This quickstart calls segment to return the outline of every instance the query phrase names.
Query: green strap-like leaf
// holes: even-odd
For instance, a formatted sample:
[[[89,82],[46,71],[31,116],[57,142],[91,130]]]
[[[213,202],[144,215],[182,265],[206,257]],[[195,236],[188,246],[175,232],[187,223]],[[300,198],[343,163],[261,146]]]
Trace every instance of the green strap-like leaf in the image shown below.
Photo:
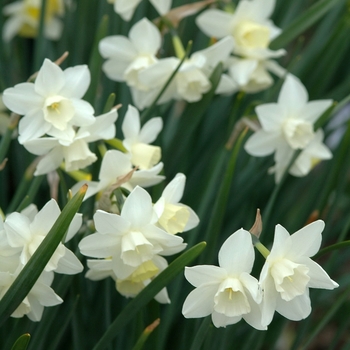
[[[299,35],[305,31],[320,19],[324,15],[335,5],[342,0],[320,0],[306,11],[299,17],[295,20],[275,39],[270,43],[270,48],[274,50],[278,49],[283,48],[294,39]]]
[[[135,315],[150,301],[172,280],[194,259],[199,255],[206,246],[206,242],[201,242],[188,250],[175,260],[162,272],[147,286],[126,306],[113,322],[99,341],[92,350],[101,350],[105,348],[130,321],[134,319]]]
[[[0,326],[4,323],[9,316],[14,312],[32,288],[42,272],[64,236],[73,218],[80,206],[87,189],[87,185],[84,185],[72,199],[67,204],[49,232],[38,248],[0,301]]]
[[[27,349],[30,339],[30,334],[26,333],[26,334],[21,335],[16,341],[12,347],[11,350],[23,350]]]

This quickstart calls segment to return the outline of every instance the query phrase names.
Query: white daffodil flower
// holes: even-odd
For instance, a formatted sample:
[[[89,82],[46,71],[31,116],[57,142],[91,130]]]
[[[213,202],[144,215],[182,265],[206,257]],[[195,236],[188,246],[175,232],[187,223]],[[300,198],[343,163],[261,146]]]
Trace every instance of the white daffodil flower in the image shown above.
[[[77,132],[73,131],[73,136],[63,138],[49,137],[45,137],[29,140],[23,143],[24,147],[30,152],[43,157],[38,164],[34,175],[39,175],[46,174],[58,168],[64,159],[65,163],[65,171],[72,171],[81,169],[91,164],[97,160],[96,155],[89,150],[88,143],[94,142],[101,139],[111,139],[115,137],[116,128],[114,124],[118,116],[116,109],[111,111],[98,117],[94,118],[94,123],[88,126],[79,128]]]
[[[112,214],[99,210],[94,214],[94,221],[97,232],[82,239],[79,245],[80,250],[83,255],[98,258],[112,258],[112,268],[117,278],[122,280],[128,277],[140,266],[147,261],[152,259],[155,255],[167,255],[174,254],[184,249],[186,245],[181,237],[169,234],[152,224],[153,214],[152,200],[149,194],[143,189],[137,186],[130,194],[125,201],[120,215]]]
[[[325,159],[329,158],[329,153],[325,151],[325,146],[321,143],[322,135],[316,136],[313,125],[316,121],[332,104],[332,100],[320,100],[308,102],[308,94],[305,88],[297,78],[288,74],[278,97],[278,102],[261,105],[256,108],[256,112],[262,128],[256,132],[249,138],[244,147],[247,152],[254,156],[266,156],[276,151],[275,160],[285,162],[291,151],[299,149],[302,150],[310,145],[310,153],[306,152],[299,162],[305,163],[305,158],[307,154],[314,154],[321,159]],[[295,167],[293,172],[300,174]],[[319,150],[317,151],[317,145],[319,145]],[[282,166],[276,165],[281,168],[285,165]],[[305,173],[305,164],[303,170]]]
[[[129,38],[119,35],[109,36],[101,40],[99,44],[99,51],[103,58],[107,59],[102,68],[109,79],[116,81],[125,82],[131,87],[147,91],[151,86],[141,83],[138,77],[140,71],[157,62],[156,55],[161,45],[161,35],[157,27],[145,17],[130,28]]]
[[[259,304],[261,303],[262,295],[258,285],[258,281],[250,275],[254,261],[254,250],[252,242],[251,234],[247,231],[240,229],[230,236],[224,243],[219,252],[219,267],[210,265],[203,265],[185,268],[185,277],[195,288],[187,297],[184,303],[182,311],[183,315],[187,318],[194,318],[205,317],[211,314],[213,323],[217,327],[222,327],[239,322],[242,318],[253,327],[260,330],[266,329],[266,326],[262,325],[261,320],[261,312]]]
[[[17,1],[4,6],[3,10],[3,14],[10,17],[5,22],[3,28],[3,39],[7,42],[13,39],[13,37],[17,34],[21,36],[34,38],[38,35],[40,20],[40,16],[42,1],[40,0],[24,0],[20,1]],[[64,13],[64,5],[63,0],[48,0],[46,6],[46,11],[44,31],[44,35],[47,39],[54,40],[58,40],[61,35],[63,27],[62,23],[56,16],[62,16]]]
[[[157,216],[158,220],[157,222],[159,226],[169,233],[174,234],[190,230],[198,225],[199,219],[195,212],[189,207],[179,202],[183,195],[186,179],[185,174],[178,173],[175,177],[165,188],[160,198],[154,205],[154,210]]]
[[[290,174],[297,177],[301,177],[305,176],[322,160],[332,159],[332,154],[330,150],[323,142],[324,135],[323,131],[320,129],[316,131],[315,136],[306,147],[302,151],[296,159],[289,170]],[[289,147],[288,145],[284,145],[284,147],[280,147],[275,154],[274,158],[275,160],[275,165],[269,169],[269,173],[274,173],[276,184],[280,181],[283,175],[292,159],[294,154],[294,150]]]
[[[132,171],[133,167],[129,157],[125,154],[116,150],[108,150],[105,154],[102,160],[99,176],[99,181],[81,181],[73,186],[72,191],[75,194],[81,186],[86,183],[88,185],[88,189],[84,197],[84,200],[100,192],[107,190],[116,183],[117,183],[119,179],[123,177]],[[144,170],[135,170],[129,180],[120,185],[130,191],[138,185],[142,187],[147,187],[155,185],[164,180],[165,177],[159,174],[163,167],[163,163],[159,163],[150,169]]]
[[[140,116],[138,111],[134,106],[129,105],[122,124],[122,131],[124,136],[123,145],[125,147],[129,154],[133,165],[138,167],[142,170],[151,168],[161,160],[161,147],[150,145],[153,141],[155,141],[159,133],[163,127],[163,123],[162,118],[158,117],[151,119],[144,124],[142,129],[140,123]]]
[[[23,317],[25,314],[31,320],[36,322],[40,321],[44,310],[44,306],[54,306],[64,302],[54,291],[50,286],[52,283],[54,275],[52,272],[46,272],[44,271],[34,285],[30,291],[17,308],[11,315],[11,317],[18,318]],[[16,271],[0,271],[0,300],[1,300],[18,275],[23,266],[16,268]]]
[[[265,89],[272,85],[273,81],[270,72],[275,74],[280,77],[285,74],[285,70],[270,58],[276,58],[286,54],[284,49],[273,51],[268,48],[271,41],[280,34],[281,30],[275,26],[269,18],[274,10],[275,4],[275,0],[240,0],[234,13],[229,13],[216,9],[210,9],[205,11],[196,18],[196,23],[203,32],[209,36],[220,38],[229,35],[234,39],[235,44],[232,52],[239,57],[232,57],[227,60],[225,65],[228,70],[228,75],[224,77],[230,82],[221,81],[216,93],[233,93],[239,90],[249,93],[255,93]],[[227,89],[222,89],[224,85]]]
[[[3,103],[12,111],[23,116],[19,123],[19,137],[18,139],[21,144],[28,141],[42,136],[46,134],[55,137],[70,137],[74,132],[73,126],[87,126],[94,123],[94,110],[89,103],[81,99],[87,90],[90,83],[90,73],[87,66],[75,66],[62,71],[59,66],[47,59],[45,59],[43,64],[38,73],[35,83],[22,83],[17,85],[13,88],[5,89],[3,96]]]
[[[321,233],[325,225],[321,219],[304,227],[290,236],[286,229],[280,225],[276,225],[274,242],[270,253],[267,257],[261,273],[259,282],[263,290],[264,294],[262,305],[262,323],[267,326],[271,321],[275,311],[288,319],[296,321],[306,318],[311,313],[311,304],[309,296],[309,288],[335,289],[338,286],[319,265],[309,258],[317,253],[320,247],[322,239]]]
[[[44,239],[61,213],[56,201],[52,199],[36,214],[33,220],[30,220],[28,216],[17,212],[11,213],[6,219],[3,226],[6,236],[7,242],[10,247],[20,250],[19,257],[19,263],[25,265]],[[61,243],[60,243],[55,252],[45,267],[45,271],[54,271],[58,273],[69,274],[74,274],[82,271],[83,267],[78,258],[68,249]],[[68,230],[66,241],[70,239],[79,229],[82,222],[82,218],[81,214],[76,214]]]
[[[270,42],[280,34],[281,30],[275,26],[269,18],[274,10],[275,4],[275,0],[241,0],[238,4],[236,9],[233,14],[216,9],[210,9],[205,11],[195,19],[199,28],[207,35],[211,37],[222,38],[226,36],[233,36],[235,43],[233,53],[244,58],[253,58],[261,60],[283,55],[286,51],[280,50],[274,52],[268,49]]]
[[[171,99],[184,100],[188,102],[195,102],[200,100],[204,94],[210,90],[211,86],[209,78],[214,69],[219,62],[225,62],[232,51],[234,43],[232,37],[226,37],[206,49],[193,53],[189,59],[185,60],[172,81],[158,101],[158,105],[170,101]],[[153,89],[146,91],[139,91],[131,90],[134,102],[138,107],[142,109],[150,105],[173,73],[180,62],[180,58],[171,57],[169,58],[161,59],[156,63],[145,69],[139,73],[139,80],[145,85],[153,87]],[[223,93],[228,91],[222,91]]]

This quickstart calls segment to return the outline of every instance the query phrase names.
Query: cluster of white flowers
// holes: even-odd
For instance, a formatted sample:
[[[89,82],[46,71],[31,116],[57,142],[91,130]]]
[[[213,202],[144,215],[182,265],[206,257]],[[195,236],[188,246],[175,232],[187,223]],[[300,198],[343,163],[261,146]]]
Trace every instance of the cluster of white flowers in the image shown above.
[[[228,73],[222,74],[220,82],[216,92],[222,94],[231,94],[240,90],[252,93],[257,92],[272,86],[273,80],[268,71],[281,76],[285,74],[285,70],[271,59],[285,55],[285,50],[272,51],[268,48],[269,44],[281,31],[269,19],[274,9],[275,0],[241,0],[238,5],[236,11],[232,14],[216,9],[207,10],[197,17],[196,22],[200,29],[207,35],[221,40],[206,49],[198,51],[185,60],[169,86],[158,101],[158,105],[174,99],[181,99],[191,102],[199,101],[205,93],[211,89],[209,77],[218,63],[222,62]],[[99,47],[100,53],[107,60],[103,66],[103,70],[110,79],[117,81],[125,81],[130,88],[135,105],[140,109],[147,107],[152,103],[183,58],[184,52],[179,38],[174,37],[174,44],[178,57],[157,58],[157,54],[161,47],[161,35],[157,27],[144,17],[132,27],[129,33],[129,38],[119,35],[107,37],[101,40]],[[115,1],[117,7],[120,1]]]
[[[159,200],[153,206],[151,196],[142,188],[137,185],[123,203],[120,215],[99,210],[94,214],[94,221],[97,232],[84,238],[79,245],[82,254],[90,257],[99,258],[98,260],[88,260],[89,270],[85,276],[93,280],[99,280],[111,276],[116,282],[116,288],[122,295],[133,297],[156,276],[168,266],[167,261],[162,257],[177,253],[183,250],[186,246],[181,237],[176,235],[176,233],[187,231],[198,225],[199,219],[192,209],[179,202],[182,196],[185,184],[185,178],[184,174],[179,174],[168,184]],[[170,302],[165,288],[154,298],[163,304]]]
[[[317,253],[320,247],[322,238],[321,233],[325,226],[323,221],[319,220],[308,225],[291,235],[280,225],[276,226],[273,246],[267,257],[261,272],[259,280],[250,275],[254,262],[254,251],[251,233],[243,229],[238,230],[225,241],[219,252],[219,267],[210,265],[187,267],[185,271],[185,277],[196,288],[189,294],[184,303],[182,313],[187,318],[196,318],[211,315],[215,327],[222,327],[239,322],[242,318],[253,327],[259,330],[266,330],[272,319],[275,311],[288,319],[296,321],[307,318],[311,311],[311,304],[309,294],[309,288],[334,289],[338,286],[319,265],[309,258]]]
[[[46,174],[58,168],[64,159],[66,171],[78,170],[87,166],[97,160],[96,155],[89,150],[88,143],[103,139],[112,139],[115,135],[115,122],[117,118],[117,111],[113,110],[96,118],[93,116],[94,110],[90,104],[82,99],[90,84],[90,73],[86,65],[71,67],[63,71],[59,66],[46,58],[38,73],[34,83],[29,82],[19,84],[14,87],[5,90],[3,96],[3,103],[12,111],[23,116],[19,123],[19,142],[30,152],[44,157],[38,163],[35,175]]]
[[[39,212],[35,206],[31,205],[20,213],[14,212],[8,215],[4,221],[0,217],[0,299],[3,297],[12,284],[15,279],[44,239],[52,227],[61,212],[57,204],[54,200],[50,200]],[[53,290],[50,286],[54,278],[54,272],[62,274],[74,274],[79,273],[83,270],[83,266],[73,252],[60,243],[37,281],[26,297],[14,312],[11,317],[21,317],[26,315],[33,321],[40,321],[45,306],[53,306],[64,302]],[[81,214],[76,214],[70,225],[65,238],[65,242],[71,239],[79,229],[82,223],[82,218]]]
[[[103,70],[110,79],[117,81],[125,81],[130,87],[134,102],[139,109],[143,109],[151,104],[179,64],[182,57],[174,57],[159,59],[155,56],[161,47],[161,34],[156,26],[144,17],[130,29],[129,39],[121,35],[107,37],[101,40],[99,47],[101,55],[108,60],[103,64]],[[167,102],[173,99],[184,99],[190,102],[199,101],[204,93],[208,92],[211,87],[209,77],[215,67],[219,62],[227,59],[233,47],[233,39],[227,37],[208,48],[197,52],[187,59],[184,63],[158,102],[159,104]]]
[[[279,182],[286,169],[291,161],[296,150],[302,150],[300,154],[290,168],[289,173],[295,176],[304,176],[309,173],[313,166],[321,160],[331,158],[332,154],[326,145],[323,144],[323,130],[314,131],[314,124],[317,120],[332,104],[332,100],[320,100],[308,102],[308,94],[305,88],[299,80],[295,76],[288,74],[280,92],[277,103],[272,103],[260,105],[255,109],[262,128],[256,132],[250,137],[245,145],[245,149],[249,154],[260,157],[274,153],[275,166],[269,170],[274,173],[276,182]]]

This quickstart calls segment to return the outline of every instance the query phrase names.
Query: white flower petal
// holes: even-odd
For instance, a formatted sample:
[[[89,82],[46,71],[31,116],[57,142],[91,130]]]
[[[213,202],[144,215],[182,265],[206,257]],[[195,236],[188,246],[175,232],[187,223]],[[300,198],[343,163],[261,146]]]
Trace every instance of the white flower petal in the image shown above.
[[[213,312],[214,302],[214,296],[218,289],[218,284],[207,284],[193,290],[187,297],[183,305],[182,314],[187,318],[193,318],[204,317],[209,315]]]
[[[42,136],[49,131],[51,127],[50,123],[48,123],[44,120],[44,116],[42,110],[33,110],[20,119],[19,124],[19,136],[18,141],[22,144],[27,141],[32,139],[37,138]]]
[[[106,212],[101,210],[97,210],[93,217],[96,229],[99,233],[104,234],[117,236],[121,236],[130,230],[130,223],[122,217],[118,215]]]
[[[50,172],[58,168],[62,162],[63,160],[63,152],[61,147],[55,147],[45,156],[41,159],[37,165],[36,171],[35,171],[34,175],[36,176],[49,173]]]
[[[212,265],[199,265],[192,267],[185,267],[185,273],[184,271],[185,276],[189,283],[191,283],[194,287],[198,287],[204,284],[210,284],[212,283],[217,284],[217,288],[223,279],[227,278],[227,271],[220,267]]]
[[[174,204],[179,203],[183,195],[184,190],[186,181],[186,177],[183,173],[178,173],[174,178],[165,188],[162,194],[162,198],[163,196],[165,200],[168,203]]]
[[[115,248],[119,243],[120,239],[116,236],[108,235],[97,233],[85,237],[79,242],[79,248],[83,255],[98,258],[104,258],[112,256],[115,252]]]
[[[244,149],[251,155],[260,157],[269,155],[273,153],[276,149],[277,144],[281,138],[279,133],[267,132],[261,129],[256,132],[252,135],[249,138],[245,144]]]
[[[137,186],[130,194],[127,198],[122,208],[121,215],[123,218],[131,223],[132,228],[140,228],[150,223],[152,218],[153,213],[152,200],[150,196],[147,191],[142,188]]]
[[[297,296],[293,299],[287,302],[281,298],[277,298],[276,311],[282,315],[287,318],[294,321],[298,321],[304,319],[310,315],[311,311],[311,304],[308,291],[301,295]]]
[[[143,18],[132,27],[129,33],[130,40],[139,53],[147,53],[155,55],[159,49],[161,45],[161,36],[159,31],[157,27],[151,22],[147,18]]]
[[[103,39],[99,43],[99,50],[103,58],[113,58],[118,62],[130,64],[130,62],[134,59],[137,54],[137,52],[134,46],[129,39],[123,36],[119,35],[109,36]]]
[[[9,88],[5,90],[2,97],[3,101],[7,108],[16,113],[22,115],[24,115],[31,111],[40,109],[44,104],[44,98],[36,93],[34,87],[34,83],[22,83],[16,85],[12,88]]]
[[[300,112],[300,116],[304,119],[312,123],[315,123],[320,116],[332,105],[333,101],[334,100],[314,100],[316,101],[311,101],[306,104],[301,110]]]
[[[288,115],[286,109],[282,106],[278,104],[274,103],[269,103],[267,104],[260,105],[256,107],[256,112],[259,120],[264,130],[269,132],[279,130],[283,121]]]
[[[91,77],[89,69],[87,65],[79,65],[81,66],[76,66],[68,68],[64,70],[65,84],[60,93],[61,95],[69,98],[72,97],[80,99],[84,96],[90,84]]]
[[[61,213],[61,211],[57,203],[54,199],[52,199],[46,203],[44,207],[39,211],[30,225],[30,231],[38,235],[46,236],[50,230]]]
[[[82,272],[84,268],[80,261],[79,260],[75,255],[73,252],[66,248],[65,250],[65,254],[60,259],[58,263],[58,266],[55,272],[65,274],[76,274]]]
[[[170,11],[172,3],[172,0],[150,0],[151,3],[155,8],[160,15],[164,15],[168,13]]]
[[[57,65],[48,59],[45,59],[44,62],[39,71],[35,81],[35,91],[40,95],[44,97],[48,97],[49,96],[58,94],[61,90],[65,84],[65,77],[63,72],[61,68]]]
[[[307,104],[308,100],[308,95],[307,91],[304,86],[297,77],[290,74],[288,74],[282,87],[278,99],[278,103],[285,106],[290,111],[299,110]]]
[[[298,260],[298,262],[302,263],[308,267],[309,269],[308,276],[310,277],[310,281],[309,282],[308,287],[312,288],[316,288],[329,289],[331,290],[339,286],[335,281],[333,281],[322,267],[312,260],[308,258],[303,257],[303,258]]]
[[[137,138],[140,132],[140,118],[139,113],[136,108],[130,105],[129,105],[122,124],[122,131],[125,139],[132,139]]]
[[[319,250],[321,245],[322,237],[321,233],[324,230],[325,224],[322,220],[318,220],[313,222],[294,233],[290,237],[292,244],[287,254],[288,257],[292,257],[303,256],[310,257],[316,254]]]
[[[154,142],[163,127],[163,121],[161,117],[157,117],[151,119],[144,124],[140,132],[139,137],[139,141],[148,144]]]
[[[230,29],[231,23],[233,19],[233,15],[220,10],[214,9],[210,9],[205,11],[200,15],[196,19],[196,24],[206,35],[210,37],[212,36],[218,38],[222,38],[228,35],[231,35]]]
[[[225,269],[232,276],[238,277],[240,273],[245,272],[250,273],[252,269],[255,257],[254,252],[251,235],[249,232],[243,229],[240,229],[231,235],[223,244],[219,252],[218,258],[219,262],[219,266]]]

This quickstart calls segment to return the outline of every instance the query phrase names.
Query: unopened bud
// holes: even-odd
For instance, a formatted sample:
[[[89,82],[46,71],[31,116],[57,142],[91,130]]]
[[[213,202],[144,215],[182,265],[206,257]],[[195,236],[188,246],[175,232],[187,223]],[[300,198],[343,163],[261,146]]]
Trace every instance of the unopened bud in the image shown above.
[[[260,212],[260,209],[257,209],[255,221],[253,225],[249,231],[252,234],[258,238],[259,238],[262,231],[262,220]]]

